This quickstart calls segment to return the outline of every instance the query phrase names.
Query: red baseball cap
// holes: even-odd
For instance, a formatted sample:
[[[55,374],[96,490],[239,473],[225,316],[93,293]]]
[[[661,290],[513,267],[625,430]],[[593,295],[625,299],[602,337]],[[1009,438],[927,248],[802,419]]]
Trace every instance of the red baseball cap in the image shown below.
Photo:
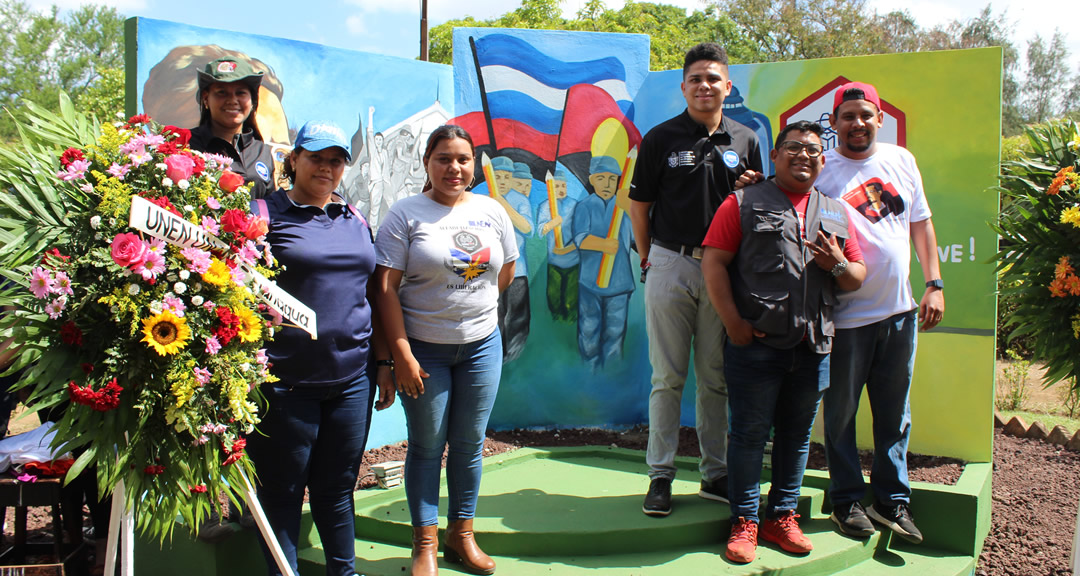
[[[835,93],[833,110],[836,111],[843,102],[855,100],[865,100],[874,104],[880,112],[881,106],[877,91],[874,86],[866,83],[858,82],[849,82],[839,87]]]

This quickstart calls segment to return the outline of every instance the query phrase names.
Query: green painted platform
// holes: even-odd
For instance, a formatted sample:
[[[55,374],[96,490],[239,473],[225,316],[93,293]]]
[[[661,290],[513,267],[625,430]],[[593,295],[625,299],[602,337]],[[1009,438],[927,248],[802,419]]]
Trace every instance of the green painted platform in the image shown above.
[[[665,518],[645,517],[640,508],[648,483],[643,452],[603,447],[524,449],[486,459],[475,527],[480,545],[497,560],[499,574],[519,576],[594,574],[600,575],[767,574],[801,575],[838,574],[845,576],[872,574],[927,576],[971,575],[989,527],[990,464],[969,464],[957,486],[914,484],[913,511],[928,541],[917,547],[880,533],[863,542],[839,534],[825,512],[827,474],[808,471],[799,506],[800,522],[816,548],[808,555],[791,555],[770,544],[759,545],[757,560],[749,565],[735,565],[724,559],[724,544],[730,528],[728,504],[698,498],[697,461],[679,458],[672,514]],[[357,571],[364,576],[400,576],[408,573],[411,531],[404,489],[359,491],[356,498]],[[264,574],[254,534],[246,531],[217,546],[177,538],[169,551],[158,550],[156,544],[139,544],[136,562],[156,565],[155,576],[190,574],[242,576]],[[323,554],[317,535],[306,516],[301,554],[301,575],[323,575]],[[440,558],[441,573],[464,574],[458,567],[447,564]],[[446,497],[440,500],[441,526],[445,527]],[[761,490],[766,494],[769,484],[766,474]]]

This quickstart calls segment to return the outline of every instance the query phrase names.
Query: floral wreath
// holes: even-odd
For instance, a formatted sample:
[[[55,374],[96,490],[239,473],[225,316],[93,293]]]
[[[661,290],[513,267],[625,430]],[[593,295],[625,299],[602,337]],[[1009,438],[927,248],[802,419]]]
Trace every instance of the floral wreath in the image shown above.
[[[242,176],[229,170],[231,158],[190,150],[188,130],[160,125],[144,115],[100,126],[73,110],[64,96],[59,116],[30,105],[21,125],[22,141],[13,147],[0,147],[0,187],[11,193],[0,193],[0,257],[7,280],[0,290],[0,304],[10,311],[0,319],[0,338],[13,338],[20,354],[13,370],[23,369],[20,385],[29,388],[29,408],[63,411],[55,427],[58,453],[72,451],[76,456],[69,479],[94,464],[103,494],[123,480],[127,505],[141,530],[162,538],[170,534],[178,515],[194,528],[226,497],[236,502],[255,470],[243,449],[259,421],[260,384],[275,381],[263,345],[280,317],[260,301],[266,277],[272,277],[274,262],[265,239],[268,222],[249,213],[250,194]],[[135,226],[137,213],[168,227],[166,232]]]

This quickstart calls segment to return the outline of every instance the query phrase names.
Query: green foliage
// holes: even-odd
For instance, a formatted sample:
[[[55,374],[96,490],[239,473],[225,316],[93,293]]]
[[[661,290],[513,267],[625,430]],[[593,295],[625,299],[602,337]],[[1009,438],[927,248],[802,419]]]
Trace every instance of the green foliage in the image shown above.
[[[997,393],[995,399],[995,406],[999,411],[1010,410],[1021,410],[1030,395],[1027,383],[1031,362],[1022,358],[1014,350],[1008,350],[1007,354],[1011,361],[1003,371],[997,386]]]
[[[997,256],[1001,294],[1016,302],[1006,323],[1011,339],[1030,335],[1035,358],[1045,362],[1047,369],[1045,380],[1047,384],[1068,378],[1075,382],[1080,372],[1080,281],[1072,267],[1080,264],[1080,176],[1076,175],[1080,136],[1075,122],[1066,121],[1031,127],[1026,132],[1030,150],[1022,159],[1004,163],[1000,189],[1004,199],[999,219],[991,225],[1000,237],[1000,250]]]
[[[591,0],[578,13],[575,19],[562,19],[557,0],[524,0],[519,8],[495,19],[479,21],[469,17],[459,20],[452,20],[433,28],[430,34],[430,60],[447,64],[452,63],[452,30],[456,27],[496,27],[648,34],[651,38],[650,68],[656,70],[681,69],[686,50],[699,42],[714,41],[726,47],[732,63],[755,61],[756,54],[731,19],[719,13],[715,7],[694,11],[688,15],[685,9],[675,6],[645,2],[628,2],[618,10],[607,9],[601,0]]]
[[[1060,392],[1060,397],[1062,406],[1069,418],[1075,418],[1080,410],[1080,389],[1075,384],[1068,387],[1063,387]]]
[[[78,109],[86,109],[82,98],[94,90],[103,95],[106,86],[97,86],[103,79],[104,71],[123,69],[123,18],[114,8],[92,5],[83,6],[61,16],[56,5],[43,14],[35,11],[24,0],[0,0],[0,105],[9,111],[0,115],[0,141],[13,141],[18,135],[11,112],[24,109],[27,102],[55,113],[60,92],[67,93]]]

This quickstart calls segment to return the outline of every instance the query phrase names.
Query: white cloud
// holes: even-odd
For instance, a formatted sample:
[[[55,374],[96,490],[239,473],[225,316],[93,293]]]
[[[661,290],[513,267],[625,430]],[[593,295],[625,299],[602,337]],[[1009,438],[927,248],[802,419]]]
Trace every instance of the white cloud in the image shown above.
[[[366,34],[367,30],[363,16],[354,14],[346,18],[345,22],[346,28],[351,36],[360,36]]]

